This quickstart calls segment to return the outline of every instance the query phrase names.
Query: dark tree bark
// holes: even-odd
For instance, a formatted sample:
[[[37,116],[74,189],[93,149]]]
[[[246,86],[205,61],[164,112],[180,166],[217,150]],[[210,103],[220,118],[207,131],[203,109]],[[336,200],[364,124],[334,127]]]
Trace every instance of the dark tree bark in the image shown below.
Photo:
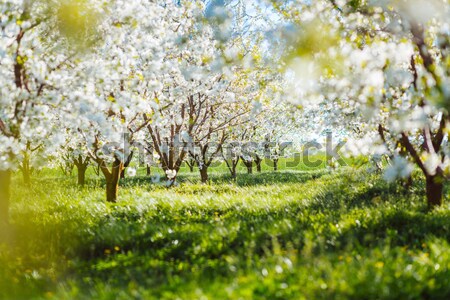
[[[236,172],[237,163],[236,165],[233,161],[232,166],[232,168],[230,170],[232,179],[235,180],[236,180],[237,176],[237,170]]]
[[[78,185],[79,185],[83,186],[85,183],[85,177],[86,171],[88,167],[89,163],[89,159],[87,156],[84,160],[83,158],[80,154],[77,159],[74,162],[75,165],[77,169]]]
[[[195,161],[200,171],[201,179],[201,183],[207,183],[209,178],[208,177],[208,169],[211,165],[214,159],[219,153],[223,153],[222,148],[224,143],[228,136],[223,132],[220,139],[215,151],[207,152],[210,148],[209,143],[202,144],[198,142],[197,146],[201,149],[199,154],[192,153],[189,154],[195,159],[189,163],[194,166]],[[210,134],[207,134],[208,140],[211,138]]]
[[[118,181],[111,179],[106,182],[106,198],[107,202],[115,203],[117,202],[118,188]]]
[[[7,170],[0,170],[0,226],[2,226],[2,224],[8,224],[9,222],[9,211],[10,195],[11,175],[11,171]]]
[[[262,172],[262,162],[263,160],[259,157],[261,156],[256,155],[255,160],[256,165],[257,169],[257,172],[260,173]]]
[[[278,163],[279,159],[273,159],[273,162],[274,166],[273,164],[274,170],[274,171],[278,171]]]
[[[247,168],[247,173],[249,174],[253,174],[253,166],[252,165],[248,165]]]
[[[201,180],[202,183],[207,183],[208,181],[208,167],[204,165],[200,170]]]
[[[102,158],[96,155],[99,148],[99,140],[97,135],[94,144],[94,151],[89,151],[89,155],[91,159],[92,159],[97,163],[98,167],[101,171],[104,176],[106,183],[106,198],[107,202],[113,203],[117,202],[118,188],[121,173],[124,168],[124,162],[116,155],[114,155],[114,161],[112,162],[111,169],[109,169],[107,163],[104,158]]]
[[[77,166],[77,174],[78,180],[77,184],[82,186],[85,185],[85,175],[87,168],[87,166],[83,165],[79,166]]]
[[[237,176],[237,174],[236,169],[239,162],[239,158],[236,158],[229,160],[227,158],[222,151],[222,156],[230,173],[233,180],[236,180]]]
[[[176,177],[172,178],[165,177],[170,183],[169,187],[175,185],[179,170],[187,154],[186,145],[187,147],[187,142],[183,142],[179,146],[175,138],[180,135],[184,125],[180,123],[172,126],[170,132],[170,138],[161,139],[160,130],[158,127],[154,127],[150,124],[146,125],[152,140],[152,145],[154,149],[160,157],[161,167],[167,175],[167,171],[176,171]],[[187,111],[187,105],[183,104],[181,108],[181,117],[184,121],[187,112],[190,118],[194,118],[192,110]],[[187,133],[190,135],[195,124],[190,124]],[[189,96],[189,103],[193,103],[193,96]],[[147,115],[143,114],[144,120],[148,121]],[[168,146],[168,151],[163,151],[164,146]]]
[[[147,165],[146,170],[146,174],[147,176],[151,176],[151,166],[149,165]]]
[[[107,169],[106,164],[102,169],[105,175],[106,181],[106,196],[107,202],[109,202],[113,203],[117,202],[118,189],[118,185],[120,177],[120,175],[123,170],[123,164],[120,160],[116,158],[112,165],[112,170],[105,173],[104,167],[105,168]]]
[[[432,208],[437,207],[442,205],[443,195],[443,190],[444,186],[443,184],[443,180],[444,179],[439,176],[435,175],[436,176],[427,176],[426,179],[426,191],[428,204],[429,208]]]
[[[253,161],[249,160],[245,160],[242,156],[241,158],[242,162],[243,162],[247,169],[247,173],[250,174],[254,173],[253,172]]]
[[[430,209],[442,205],[443,195],[444,179],[443,172],[439,167],[436,174],[431,175],[425,166],[419,154],[409,140],[407,133],[402,133],[402,137],[401,142],[410,154],[425,176],[426,180],[426,188],[427,204]],[[429,151],[430,147],[435,147],[435,151],[440,149],[442,141],[440,137],[440,132],[435,136],[440,138],[435,139],[436,145],[429,145],[426,143],[423,144],[424,149]],[[441,123],[441,128],[443,128],[445,123]]]

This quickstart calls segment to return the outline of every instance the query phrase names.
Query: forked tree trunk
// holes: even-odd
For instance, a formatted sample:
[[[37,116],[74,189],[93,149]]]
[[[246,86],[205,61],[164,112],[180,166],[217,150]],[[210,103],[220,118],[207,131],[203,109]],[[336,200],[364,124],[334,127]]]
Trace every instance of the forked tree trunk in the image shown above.
[[[274,159],[273,161],[274,165],[273,168],[274,166],[274,171],[278,171],[278,159]]]
[[[207,183],[208,181],[208,167],[206,166],[204,164],[200,170],[201,180],[202,183]]]
[[[147,165],[146,170],[146,174],[147,176],[151,176],[151,166],[149,165]]]
[[[188,159],[185,162],[186,164],[189,168],[190,172],[194,172],[194,168],[196,163],[196,160],[192,159]]]
[[[245,160],[242,156],[241,158],[242,162],[243,162],[247,169],[247,173],[250,174],[254,173],[253,172],[253,161],[251,160]]]
[[[85,176],[87,169],[89,165],[89,158],[82,159],[84,158],[80,155],[79,155],[77,159],[74,162],[75,167],[76,165],[77,171],[78,185],[79,185],[83,186],[85,183]]]
[[[428,207],[431,208],[437,207],[442,205],[443,193],[443,187],[444,189],[443,181],[441,177],[437,175],[433,175],[435,176],[427,176],[426,179],[426,191]]]
[[[11,175],[11,171],[7,170],[0,170],[0,226],[2,226],[2,224],[8,224],[9,220],[9,209],[10,195]]]
[[[239,161],[239,159],[231,159],[230,163],[224,156],[224,160],[228,169],[230,172],[232,179],[232,180],[236,180],[237,176],[236,168]]]

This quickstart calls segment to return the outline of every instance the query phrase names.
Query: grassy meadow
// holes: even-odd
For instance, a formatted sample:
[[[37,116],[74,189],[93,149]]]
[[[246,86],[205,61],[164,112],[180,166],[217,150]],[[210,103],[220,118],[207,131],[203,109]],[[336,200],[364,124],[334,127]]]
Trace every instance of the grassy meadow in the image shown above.
[[[185,168],[179,179],[179,185],[171,188],[155,184],[139,169],[138,176],[121,180],[118,204],[104,202],[104,182],[90,170],[86,187],[76,187],[76,176],[64,177],[56,170],[45,170],[35,177],[31,187],[25,189],[18,173],[14,178],[11,211],[11,226],[7,242],[0,246],[0,299],[278,299],[450,299],[450,205],[446,201],[444,206],[429,213],[425,201],[424,182],[419,174],[415,174],[413,186],[407,192],[399,185],[385,182],[381,175],[367,172],[365,167],[343,167],[331,172],[323,167],[312,170],[302,166],[287,170],[281,162],[281,170],[274,172],[266,165],[261,173],[247,174],[241,169],[236,182],[232,181],[224,166],[212,169],[210,184],[200,184],[197,172],[189,173]],[[444,197],[449,198],[448,186]]]

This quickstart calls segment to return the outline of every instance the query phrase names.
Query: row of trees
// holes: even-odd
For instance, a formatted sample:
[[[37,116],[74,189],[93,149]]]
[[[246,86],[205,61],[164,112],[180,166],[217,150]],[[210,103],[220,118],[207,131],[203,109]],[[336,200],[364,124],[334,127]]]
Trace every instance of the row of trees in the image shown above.
[[[230,141],[260,141],[255,145],[279,143],[294,128],[303,132],[330,130],[338,131],[348,138],[349,151],[356,154],[385,156],[390,166],[387,170],[388,178],[409,177],[413,164],[421,169],[426,178],[428,204],[433,207],[442,203],[444,183],[449,179],[450,165],[448,140],[450,97],[448,92],[450,67],[448,23],[449,5],[441,1],[405,3],[400,1],[383,1],[375,4],[370,1],[278,1],[253,5],[254,16],[249,16],[246,2],[213,1],[206,7],[203,1],[138,0],[128,1],[126,6],[120,1],[85,0],[67,1],[41,0],[5,1],[1,3],[0,26],[0,203],[1,219],[7,219],[11,172],[20,168],[27,182],[34,169],[43,166],[52,157],[73,156],[81,175],[89,162],[94,163],[106,179],[107,201],[116,201],[118,181],[132,158],[134,148],[141,145],[157,157],[168,181],[174,184],[182,162],[190,159],[200,168],[202,181],[207,181],[207,171],[212,162],[224,152],[223,146]],[[232,158],[225,158],[234,177],[239,158],[249,167],[254,161],[258,166],[268,149],[256,146],[250,151],[233,151]],[[282,149],[279,145],[271,150],[276,158]]]
[[[157,157],[168,181],[174,183],[182,163],[189,155],[200,169],[202,181],[208,181],[207,170],[215,158],[221,155],[225,143],[249,132],[254,133],[260,127],[262,111],[274,103],[268,102],[278,91],[275,82],[281,79],[262,64],[262,56],[256,45],[258,40],[226,35],[232,25],[227,20],[227,13],[213,6],[210,19],[205,21],[205,7],[202,1],[185,1],[181,4],[170,1],[129,1],[125,9],[120,1],[43,1],[6,1],[2,6],[1,64],[0,73],[2,85],[0,124],[1,135],[0,168],[2,215],[5,220],[7,215],[11,172],[20,168],[27,183],[34,168],[39,168],[55,157],[66,161],[62,163],[65,170],[72,162],[77,166],[80,184],[84,181],[84,173],[89,163],[95,164],[106,180],[106,200],[116,202],[119,179],[134,155],[132,149],[141,145]]]

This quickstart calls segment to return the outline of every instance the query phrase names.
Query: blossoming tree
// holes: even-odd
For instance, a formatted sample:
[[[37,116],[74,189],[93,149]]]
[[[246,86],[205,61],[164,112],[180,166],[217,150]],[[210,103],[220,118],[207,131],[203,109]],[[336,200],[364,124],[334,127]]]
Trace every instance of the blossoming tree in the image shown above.
[[[362,120],[360,128],[368,132],[379,132],[379,137],[370,141],[372,145],[381,145],[392,154],[405,158],[393,161],[402,164],[415,164],[425,176],[427,200],[430,208],[442,204],[444,182],[449,178],[448,136],[450,99],[447,86],[449,81],[449,42],[448,25],[449,7],[440,1],[414,1],[410,2],[384,1],[377,2],[369,1],[348,2],[340,1],[317,1],[311,4],[294,1],[281,8],[293,23],[303,25],[293,41],[290,55],[291,67],[296,70],[300,80],[296,90],[302,99],[318,102],[333,102],[339,105],[342,121],[352,123],[356,120]],[[408,172],[400,172],[396,175],[409,176]],[[391,172],[399,169],[395,165]]]
[[[68,112],[64,110],[67,100],[63,97],[66,80],[68,76],[69,63],[73,55],[63,46],[64,40],[54,38],[59,31],[54,29],[54,24],[58,23],[58,16],[45,14],[49,8],[48,4],[44,1],[3,1],[1,5],[0,21],[1,25],[0,42],[0,171],[0,220],[5,221],[8,217],[9,187],[11,179],[11,172],[20,165],[27,181],[31,166],[30,153],[39,149],[42,155],[54,152],[62,141],[59,137],[51,139],[50,135],[55,134],[55,120],[51,110],[56,107],[62,112]],[[39,163],[39,158],[33,160]]]

